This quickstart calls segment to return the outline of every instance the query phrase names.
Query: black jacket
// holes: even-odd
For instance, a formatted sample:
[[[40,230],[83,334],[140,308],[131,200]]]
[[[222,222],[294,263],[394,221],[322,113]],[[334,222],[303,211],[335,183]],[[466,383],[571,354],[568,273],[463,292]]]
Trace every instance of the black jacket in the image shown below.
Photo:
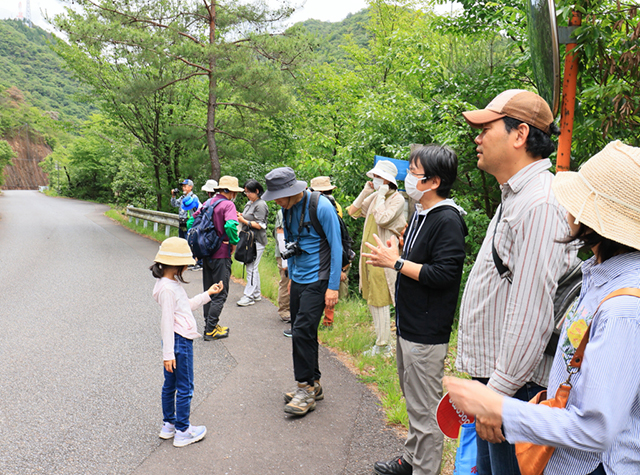
[[[396,283],[396,323],[399,335],[406,340],[417,343],[430,344],[448,343],[457,304],[465,255],[465,239],[467,229],[462,217],[457,209],[449,205],[441,205],[431,210],[426,216],[422,215],[415,216],[405,235],[403,258],[412,262],[422,264],[418,282],[400,273]]]

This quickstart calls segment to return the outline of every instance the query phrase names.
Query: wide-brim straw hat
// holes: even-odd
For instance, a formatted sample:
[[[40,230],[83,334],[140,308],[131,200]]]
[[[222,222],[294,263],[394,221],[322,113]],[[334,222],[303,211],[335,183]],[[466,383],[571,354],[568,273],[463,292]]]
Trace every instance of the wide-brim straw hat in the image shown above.
[[[188,243],[185,239],[177,237],[170,237],[163,241],[155,257],[154,262],[174,266],[194,265],[195,261]]]
[[[240,192],[244,191],[244,188],[239,187],[238,179],[236,177],[228,176],[221,177],[218,185],[215,189],[220,190],[226,189],[233,192]]]
[[[281,167],[273,170],[266,175],[265,179],[267,190],[262,197],[263,200],[267,201],[294,196],[304,191],[307,187],[307,182],[297,180],[293,169],[289,167]]]
[[[618,140],[610,143],[601,151],[585,162],[577,172],[559,172],[554,179],[552,189],[558,201],[575,218],[577,223],[582,223],[600,235],[621,244],[640,250],[640,148],[628,146]]]
[[[202,187],[201,190],[207,192],[211,192],[211,193],[215,192],[217,187],[219,186],[217,181],[213,179],[209,179]]]
[[[326,176],[320,176],[312,179],[310,183],[309,187],[315,191],[328,191],[338,188],[331,184],[330,177]]]

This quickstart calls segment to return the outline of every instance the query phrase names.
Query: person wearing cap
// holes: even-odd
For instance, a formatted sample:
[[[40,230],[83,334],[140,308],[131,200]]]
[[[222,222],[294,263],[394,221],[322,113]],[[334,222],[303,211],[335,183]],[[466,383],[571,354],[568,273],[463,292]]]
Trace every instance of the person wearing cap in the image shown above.
[[[374,233],[385,243],[393,237],[399,238],[407,223],[404,212],[405,199],[397,190],[397,167],[389,160],[380,160],[366,175],[373,180],[365,182],[364,188],[348,210],[349,215],[354,218],[365,217],[361,248],[361,252],[367,252],[366,242],[375,243]],[[360,275],[359,287],[372,315],[376,336],[376,342],[365,354],[372,356],[378,354],[391,355],[390,312],[390,305],[395,305],[395,289],[397,273],[394,269],[375,267],[360,259],[359,267]]]
[[[264,191],[263,187],[257,180],[251,179],[244,184],[244,193],[247,198],[247,202],[242,213],[238,212],[237,217],[242,226],[243,231],[253,230],[255,236],[256,256],[254,261],[246,265],[246,284],[242,298],[237,303],[238,306],[247,307],[261,300],[261,289],[259,269],[258,267],[267,242],[267,236],[266,229],[269,210],[267,204],[261,197]]]
[[[186,232],[188,233],[192,226],[194,221],[194,214],[197,209],[200,205],[197,197],[193,194],[191,195],[186,195],[182,197],[180,211],[186,212]],[[195,265],[190,265],[187,267],[191,270],[202,270],[202,266],[200,262],[196,259]]]
[[[442,379],[444,375],[444,364],[457,305],[465,257],[465,238],[467,230],[463,217],[466,213],[449,196],[457,176],[458,160],[454,151],[448,147],[433,144],[413,149],[409,158],[410,165],[405,181],[407,195],[418,204],[405,234],[405,244],[400,255],[395,242],[386,244],[376,235],[374,243],[367,242],[368,252],[361,255],[368,265],[392,269],[398,273],[396,292],[397,356],[397,371],[407,410],[409,427],[403,454],[388,461],[379,461],[374,464],[374,472],[379,475],[437,474],[440,470],[444,440],[436,419],[436,409],[442,397]]]
[[[502,434],[509,442],[525,442],[556,447],[544,471],[545,475],[576,475],[633,474],[640,473],[640,354],[637,349],[640,338],[640,206],[640,149],[615,141],[584,163],[578,172],[560,172],[553,181],[553,192],[566,211],[571,234],[565,241],[577,241],[595,254],[582,265],[583,278],[580,296],[566,314],[550,374],[547,399],[553,398],[568,376],[567,367],[577,352],[583,337],[588,336],[581,365],[571,377],[571,389],[565,408],[554,408],[536,404],[529,404],[488,389],[477,382],[445,378],[445,383],[456,406],[469,413],[503,427],[503,433],[477,432],[491,441]],[[611,293],[623,289],[622,295],[611,297]]]
[[[312,179],[309,186],[310,191],[318,191],[328,198],[336,210],[340,218],[343,218],[343,212],[342,208],[332,195],[333,191],[337,187],[331,183],[329,176],[320,176]],[[348,294],[348,272],[351,264],[348,264],[342,268],[341,275],[341,280],[339,294],[340,299],[346,298]],[[322,323],[323,327],[331,328],[334,321],[335,308],[325,308],[324,317]]]
[[[267,190],[262,197],[266,201],[272,200],[283,209],[285,239],[287,243],[288,263],[290,282],[290,306],[294,376],[297,383],[296,390],[285,394],[285,413],[302,416],[315,409],[317,400],[321,400],[324,396],[320,380],[321,375],[318,362],[318,327],[325,307],[334,307],[338,300],[342,259],[342,245],[338,215],[329,200],[321,196],[318,202],[317,215],[323,238],[311,223],[309,208],[311,194],[307,189],[306,182],[297,180],[293,168],[284,167],[273,170],[266,175]]]
[[[223,241],[219,249],[211,256],[203,259],[203,287],[208,288],[212,283],[221,281],[224,287],[222,291],[213,297],[210,303],[205,304],[203,310],[205,323],[204,340],[209,341],[228,337],[229,329],[219,324],[220,315],[228,296],[228,291],[231,272],[232,261],[231,257],[239,240],[238,235],[238,216],[234,201],[238,193],[242,192],[243,188],[239,187],[237,178],[230,176],[222,176],[216,186],[211,186],[218,194],[206,190],[210,197],[198,211],[196,215],[203,211],[205,207],[210,206],[219,201],[223,201],[214,210],[212,218],[216,231]]]
[[[164,381],[162,392],[163,425],[159,437],[163,439],[174,439],[173,446],[182,447],[200,441],[206,434],[206,426],[192,426],[189,421],[190,417],[190,407],[194,389],[193,360],[193,339],[201,337],[197,330],[197,324],[192,312],[210,300],[212,296],[222,291],[222,283],[218,282],[211,285],[202,293],[190,300],[181,284],[185,283],[183,273],[186,267],[194,263],[190,248],[186,240],[176,237],[171,237],[163,241],[150,268],[152,274],[157,280],[153,290],[153,297],[162,308],[161,328],[163,361],[164,367]]]
[[[183,195],[179,197],[175,197],[175,192],[172,190],[171,206],[179,208],[178,216],[179,222],[179,226],[178,230],[180,238],[186,238],[187,229],[188,211],[183,208],[182,201],[186,198],[190,198],[196,202],[195,210],[200,206],[199,198],[192,191],[194,185],[192,180],[186,179],[180,183],[183,191]]]
[[[463,116],[472,127],[482,129],[475,139],[479,168],[495,177],[501,189],[501,203],[490,223],[484,240],[466,284],[461,302],[456,367],[500,394],[528,401],[546,385],[552,361],[544,352],[553,330],[554,297],[559,279],[578,262],[576,245],[562,241],[570,232],[566,219],[566,211],[557,200],[551,188],[553,177],[549,170],[551,163],[547,157],[556,149],[551,137],[559,132],[548,104],[537,93],[521,90],[507,90],[493,99],[485,109],[463,112]],[[491,443],[478,438],[477,466],[479,475],[503,475],[519,474],[514,447],[507,442]],[[477,419],[478,433],[484,430],[485,421]],[[500,426],[490,428],[499,434]],[[501,274],[498,269],[500,263],[505,269]]]

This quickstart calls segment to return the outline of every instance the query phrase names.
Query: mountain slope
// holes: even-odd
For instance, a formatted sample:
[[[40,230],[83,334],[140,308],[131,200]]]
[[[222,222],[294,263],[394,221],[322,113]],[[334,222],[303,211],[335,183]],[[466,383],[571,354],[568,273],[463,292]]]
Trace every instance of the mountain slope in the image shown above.
[[[63,120],[85,120],[93,109],[89,105],[79,101],[78,96],[87,91],[63,67],[63,62],[50,47],[50,42],[60,41],[54,36],[38,27],[29,28],[20,20],[0,20],[0,90],[4,91],[11,87],[15,87],[24,93],[29,103],[42,110],[56,112]]]

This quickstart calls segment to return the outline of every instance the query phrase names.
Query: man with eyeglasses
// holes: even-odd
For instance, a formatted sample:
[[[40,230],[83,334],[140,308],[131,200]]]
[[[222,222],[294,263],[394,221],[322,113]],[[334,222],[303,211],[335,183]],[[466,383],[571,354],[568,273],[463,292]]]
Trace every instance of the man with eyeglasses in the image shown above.
[[[403,454],[388,461],[375,463],[374,472],[380,475],[434,475],[440,472],[444,438],[437,424],[435,412],[442,395],[442,380],[444,373],[444,365],[458,298],[465,255],[465,237],[467,230],[463,217],[466,213],[449,198],[451,188],[456,178],[458,162],[456,154],[448,146],[428,145],[415,149],[410,156],[410,169],[405,181],[407,194],[418,203],[410,224],[405,234],[403,250],[400,256],[395,238],[385,243],[375,234],[376,243],[365,243],[370,251],[362,254],[367,263],[379,267],[394,269],[398,272],[396,284],[397,370],[409,417],[409,431]]]

